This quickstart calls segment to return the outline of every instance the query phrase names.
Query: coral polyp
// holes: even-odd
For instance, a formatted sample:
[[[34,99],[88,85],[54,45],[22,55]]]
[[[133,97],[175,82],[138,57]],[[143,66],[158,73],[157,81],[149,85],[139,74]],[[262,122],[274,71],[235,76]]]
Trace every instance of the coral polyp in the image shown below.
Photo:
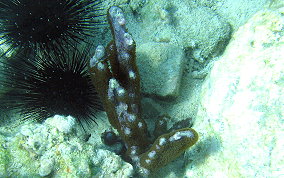
[[[99,25],[103,23],[100,18],[103,14],[101,7],[101,0],[22,0],[0,0],[0,23],[2,26],[0,29],[0,45],[4,44],[7,46],[4,54],[12,50],[24,50],[26,51],[33,50],[54,51],[63,50],[65,46],[69,45],[73,46],[75,41],[76,42],[84,40],[86,36],[90,36],[97,29]]]

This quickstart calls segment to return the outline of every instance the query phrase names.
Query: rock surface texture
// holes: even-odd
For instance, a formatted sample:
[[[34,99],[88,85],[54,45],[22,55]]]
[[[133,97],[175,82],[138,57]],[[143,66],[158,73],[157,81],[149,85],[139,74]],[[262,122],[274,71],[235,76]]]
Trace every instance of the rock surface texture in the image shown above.
[[[202,70],[211,59],[222,54],[231,37],[232,32],[246,22],[249,18],[266,4],[268,0],[243,0],[239,1],[231,0],[219,0],[215,1],[211,0],[179,0],[169,1],[153,0],[149,1],[141,0],[130,0],[130,8],[124,8],[129,22],[128,27],[129,31],[133,36],[137,43],[137,62],[139,70],[141,70],[142,92],[151,95],[157,96],[161,98],[176,97],[180,94],[179,90],[181,83],[182,73],[185,69],[184,65],[179,65],[182,60],[189,72]],[[168,70],[172,72],[166,72],[166,68],[152,66],[158,62],[162,65],[173,66]],[[149,63],[153,65],[143,65]],[[165,53],[166,48],[169,52]],[[162,82],[166,84],[161,86]],[[171,52],[176,49],[175,53]],[[201,78],[200,76],[195,78]]]
[[[196,152],[190,152],[187,156],[194,161],[188,164],[188,168],[186,173],[187,177],[284,177],[284,144],[283,140],[284,134],[284,37],[284,8],[272,11],[268,10],[260,11],[235,33],[223,56],[219,60],[215,62],[211,72],[207,77],[201,89],[201,103],[199,107],[195,124],[195,128],[201,135],[199,145],[196,146]]]
[[[133,167],[129,164],[125,162],[118,156],[114,153],[102,148],[103,146],[98,135],[93,136],[88,143],[78,136],[78,129],[76,133],[75,119],[70,116],[66,117],[57,115],[47,119],[43,124],[33,123],[23,125],[15,136],[3,138],[0,134],[0,177],[42,177],[46,176],[59,177],[89,177],[93,176],[98,177],[130,177],[133,173]],[[99,133],[103,131],[100,129]]]
[[[181,82],[182,74],[184,67],[184,53],[182,49],[176,46],[165,43],[156,43],[145,43],[137,47],[137,57],[142,60],[137,61],[137,65],[140,66],[140,76],[144,79],[141,83],[144,93],[151,94],[161,97],[175,97],[179,95],[180,84]]]

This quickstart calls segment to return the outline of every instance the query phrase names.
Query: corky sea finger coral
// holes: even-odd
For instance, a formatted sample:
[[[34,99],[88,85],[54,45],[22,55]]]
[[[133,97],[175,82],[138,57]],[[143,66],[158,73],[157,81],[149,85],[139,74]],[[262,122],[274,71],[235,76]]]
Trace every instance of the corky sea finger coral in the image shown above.
[[[108,12],[108,18],[111,28],[114,41],[110,42],[106,50],[103,46],[98,46],[94,55],[90,61],[90,71],[93,82],[102,101],[110,123],[117,131],[126,145],[127,150],[126,154],[132,164],[138,168],[142,175],[148,175],[151,171],[163,166],[175,159],[188,148],[196,143],[198,139],[198,135],[196,131],[190,128],[185,128],[176,130],[158,137],[154,143],[150,140],[146,123],[141,116],[140,87],[140,79],[138,70],[136,64],[135,47],[135,43],[132,37],[127,31],[125,27],[126,20],[121,9],[117,7],[111,7]]]

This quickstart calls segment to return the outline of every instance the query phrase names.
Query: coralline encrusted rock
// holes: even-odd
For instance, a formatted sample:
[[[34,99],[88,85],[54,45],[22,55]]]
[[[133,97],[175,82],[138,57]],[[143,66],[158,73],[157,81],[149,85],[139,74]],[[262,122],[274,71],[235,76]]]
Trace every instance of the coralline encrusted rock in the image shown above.
[[[133,174],[133,167],[129,164],[125,163],[118,155],[116,155],[112,152],[105,150],[101,149],[97,149],[95,154],[93,157],[93,164],[97,166],[94,167],[97,168],[94,176],[99,178],[114,177],[126,177],[124,178],[131,177]]]
[[[55,177],[90,177],[95,175],[99,177],[105,177],[102,175],[110,175],[113,177],[123,177],[124,175],[131,176],[133,172],[133,168],[130,164],[123,162],[121,158],[114,153],[106,151],[102,149],[101,142],[95,141],[92,143],[88,143],[81,137],[77,136],[79,126],[71,116],[66,117],[57,115],[56,116],[46,119],[43,124],[34,123],[24,124],[15,136],[5,137],[0,136],[0,142],[2,147],[0,149],[0,176],[23,177],[32,177],[49,176],[51,175]],[[108,165],[112,167],[111,169],[104,165]],[[95,139],[100,140],[99,135]],[[105,156],[102,158],[101,153]],[[119,170],[123,167],[123,171]],[[101,175],[98,173],[104,173]]]
[[[50,125],[56,128],[61,132],[66,133],[70,133],[76,122],[76,119],[71,116],[64,117],[59,115],[55,115],[52,119],[47,120],[45,123]]]
[[[186,63],[191,71],[192,65],[189,58],[198,62],[195,63],[205,63],[208,58],[219,55],[224,49],[227,43],[230,38],[231,30],[230,26],[225,19],[209,8],[197,6],[193,6],[187,1],[164,1],[155,0],[142,3],[143,7],[137,7],[134,2],[130,3],[131,8],[135,11],[138,17],[133,17],[135,21],[130,22],[128,26],[130,31],[133,35],[137,42],[137,62],[140,72],[141,70],[142,92],[144,93],[157,96],[163,99],[164,98],[179,96],[179,91],[181,83],[182,74],[185,68]],[[138,18],[139,22],[138,24],[135,18]],[[151,65],[143,65],[145,63]],[[130,12],[125,14],[132,14]],[[158,62],[160,64],[155,66]]]
[[[284,114],[284,31],[284,9],[282,5],[282,9],[274,10],[264,10],[259,12],[255,15],[233,35],[233,39],[224,54],[219,61],[216,61],[210,73],[202,87],[201,96],[201,102],[196,119],[195,126],[201,133],[199,144],[194,148],[198,148],[189,154],[190,158],[194,160],[187,167],[186,177],[283,177],[284,169],[284,144],[283,140],[284,132],[284,124],[283,120]]]
[[[5,137],[1,135],[0,136],[0,177],[6,177],[7,175],[6,168],[7,170],[8,162],[9,162],[8,158],[8,156],[9,158],[8,153],[5,147]]]
[[[190,47],[199,52],[196,56],[196,59],[201,61],[213,54],[216,55],[226,46],[226,41],[230,38],[231,28],[224,18],[209,8],[200,6],[194,5],[188,1],[165,1],[153,0],[146,3],[144,7],[139,11],[140,17],[143,22],[133,27],[132,29],[148,29],[144,30],[131,31],[131,33],[137,34],[143,41],[152,41],[162,43],[169,43],[182,48]]]
[[[50,157],[52,158],[48,157],[50,158],[41,158],[40,160],[39,175],[42,176],[46,176],[50,174],[54,169],[54,166],[55,162],[54,158]]]
[[[242,25],[246,23],[249,18],[253,16],[256,12],[266,7],[267,3],[273,2],[269,0],[237,0],[239,1],[233,0],[217,0],[219,1],[203,0],[206,1],[212,1],[208,3],[209,7],[211,3],[212,6],[211,9],[215,9],[216,12],[222,16],[231,24],[233,29],[236,30]]]

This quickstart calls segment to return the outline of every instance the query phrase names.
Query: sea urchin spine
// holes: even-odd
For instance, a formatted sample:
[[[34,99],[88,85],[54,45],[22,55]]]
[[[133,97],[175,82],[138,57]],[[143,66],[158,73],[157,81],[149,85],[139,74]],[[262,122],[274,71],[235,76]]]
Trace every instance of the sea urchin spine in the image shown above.
[[[58,114],[67,116],[70,115],[76,118],[81,125],[87,122],[94,121],[95,114],[98,110],[102,110],[102,105],[92,84],[88,71],[87,61],[89,58],[89,48],[85,48],[82,53],[77,50],[69,50],[69,53],[62,53],[59,55],[51,54],[47,57],[43,57],[35,56],[31,58],[21,57],[25,59],[12,58],[0,63],[3,63],[4,68],[0,72],[1,76],[0,83],[4,88],[6,92],[2,93],[1,106],[9,110],[15,110],[21,113],[24,119],[33,119],[39,121],[51,116]]]
[[[74,46],[74,42],[82,41],[88,36],[92,36],[99,25],[104,23],[100,18],[103,14],[101,7],[101,0],[0,0],[0,25],[2,26],[0,29],[0,46],[4,44],[7,46],[4,54],[12,50],[22,50],[30,52],[30,50],[40,50],[44,52],[55,51],[62,51],[68,45]]]

